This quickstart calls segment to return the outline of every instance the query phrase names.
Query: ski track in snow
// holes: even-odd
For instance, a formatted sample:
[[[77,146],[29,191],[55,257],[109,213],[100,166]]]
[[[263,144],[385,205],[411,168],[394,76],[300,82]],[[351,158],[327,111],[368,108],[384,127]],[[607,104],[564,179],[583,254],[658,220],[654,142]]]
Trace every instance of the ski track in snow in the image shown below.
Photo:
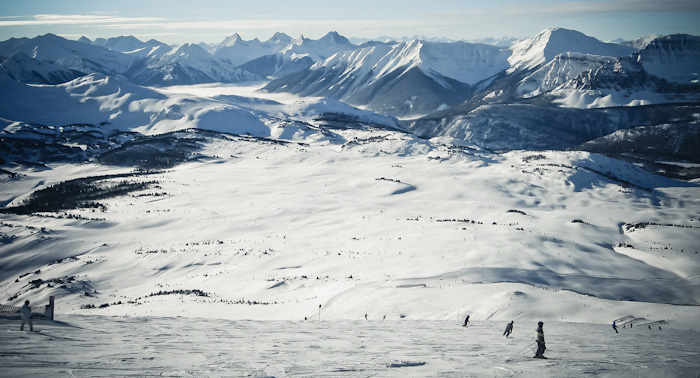
[[[3,367],[3,376],[19,378],[39,376],[94,377],[243,377],[543,377],[660,377],[694,377],[700,370],[700,344],[696,343],[697,331],[668,329],[626,328],[616,335],[608,325],[547,322],[545,328],[548,360],[533,360],[534,324],[515,323],[513,337],[502,337],[504,322],[474,322],[466,329],[454,321],[416,321],[403,319],[338,321],[239,321],[174,317],[113,317],[76,315],[55,322],[40,320],[34,323],[39,332],[19,332],[19,320],[0,319],[0,362]]]

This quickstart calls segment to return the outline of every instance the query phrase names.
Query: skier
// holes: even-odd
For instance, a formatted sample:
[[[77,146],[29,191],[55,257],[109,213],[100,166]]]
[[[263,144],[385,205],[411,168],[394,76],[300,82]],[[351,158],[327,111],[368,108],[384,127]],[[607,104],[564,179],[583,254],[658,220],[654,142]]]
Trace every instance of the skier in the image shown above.
[[[614,322],[613,320],[612,327],[615,331],[617,333],[619,333],[617,328],[615,320]]]
[[[470,316],[468,315],[467,315],[464,322],[463,326],[466,327],[467,327],[467,324],[468,326]]]
[[[29,306],[30,301],[26,300],[22,308],[21,309],[22,319],[21,326],[20,330],[23,331],[24,329],[25,322],[28,322],[30,330],[31,331],[33,331],[33,326],[31,316],[31,309]]]
[[[538,327],[536,330],[537,335],[536,338],[537,345],[538,345],[536,353],[534,357],[535,358],[545,359],[547,358],[543,355],[546,349],[544,336],[543,329],[543,322],[539,321],[541,322],[538,322]]]
[[[508,323],[506,327],[503,335],[504,335],[507,337],[511,334],[513,329],[513,325],[514,321],[510,321],[512,322]]]

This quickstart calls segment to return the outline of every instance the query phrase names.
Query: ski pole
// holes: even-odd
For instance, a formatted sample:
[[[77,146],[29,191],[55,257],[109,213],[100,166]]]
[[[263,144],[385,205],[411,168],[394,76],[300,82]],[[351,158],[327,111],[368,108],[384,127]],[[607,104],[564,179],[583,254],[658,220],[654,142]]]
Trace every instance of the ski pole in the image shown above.
[[[536,341],[534,341],[528,345],[524,348],[517,353],[519,354],[523,352],[527,349],[531,347]]]

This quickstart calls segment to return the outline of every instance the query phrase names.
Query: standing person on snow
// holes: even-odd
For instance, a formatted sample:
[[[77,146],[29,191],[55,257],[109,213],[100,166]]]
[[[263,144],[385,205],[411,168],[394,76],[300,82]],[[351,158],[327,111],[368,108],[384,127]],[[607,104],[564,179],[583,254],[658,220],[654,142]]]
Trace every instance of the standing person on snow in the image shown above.
[[[24,329],[25,322],[28,322],[30,330],[31,331],[33,331],[33,326],[31,318],[31,309],[29,306],[30,301],[26,300],[22,308],[21,309],[22,319],[21,326],[20,330],[23,331]]]
[[[506,327],[503,335],[504,335],[507,337],[511,334],[513,329],[513,325],[514,321],[510,321],[512,322],[508,323]]]
[[[536,353],[534,357],[534,358],[538,358],[545,359],[547,358],[543,355],[546,349],[544,336],[543,329],[543,322],[540,321],[536,330],[537,335],[536,338],[537,345],[538,345]]]
[[[615,320],[614,322],[613,320],[612,327],[615,331],[617,333],[619,333],[617,328]]]
[[[467,315],[464,322],[463,326],[466,327],[467,327],[467,326],[469,322],[470,315]]]

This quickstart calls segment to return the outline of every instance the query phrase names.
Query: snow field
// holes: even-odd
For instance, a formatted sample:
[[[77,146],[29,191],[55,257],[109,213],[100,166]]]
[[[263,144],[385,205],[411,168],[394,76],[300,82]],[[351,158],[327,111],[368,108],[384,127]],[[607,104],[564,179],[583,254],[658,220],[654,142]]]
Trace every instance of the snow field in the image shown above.
[[[5,374],[14,377],[48,376],[101,377],[117,376],[126,377],[162,376],[171,377],[364,377],[368,376],[387,377],[561,377],[582,376],[605,377],[676,377],[693,376],[699,370],[697,331],[641,328],[621,329],[618,335],[607,325],[578,323],[544,322],[548,361],[532,359],[535,320],[516,321],[512,337],[501,336],[506,322],[474,320],[468,328],[461,327],[457,321],[419,321],[403,319],[335,321],[239,321],[178,317],[116,317],[74,315],[62,317],[58,322],[37,321],[35,326],[40,332],[19,332],[19,320],[0,319],[0,342],[4,349],[0,356]]]
[[[107,211],[80,210],[69,212],[83,219],[3,215],[3,233],[15,238],[0,247],[3,266],[2,289],[18,303],[30,296],[37,303],[56,294],[63,314],[190,316],[206,318],[297,320],[314,317],[320,303],[329,319],[360,319],[366,313],[397,318],[447,320],[467,312],[483,320],[536,319],[609,324],[612,319],[627,315],[667,321],[678,329],[697,328],[697,307],[664,304],[698,304],[698,263],[695,244],[699,230],[693,221],[699,211],[696,186],[652,176],[634,167],[588,153],[520,152],[498,155],[478,152],[456,153],[437,145],[417,144],[428,151],[410,152],[404,139],[380,131],[381,141],[353,146],[221,142],[209,146],[207,152],[218,159],[181,165],[168,171],[134,180],[156,180],[158,188],[140,194],[159,192],[162,196],[134,195],[105,200]],[[62,164],[43,171],[28,171],[24,178],[3,183],[3,201],[22,199],[28,189],[93,172],[104,174],[107,167]],[[643,222],[659,224],[627,231],[623,225]],[[75,282],[51,284],[51,279],[75,277]],[[345,138],[366,137],[365,132],[349,131]],[[187,291],[202,290],[207,296],[189,295]],[[638,187],[621,187],[620,179]],[[39,279],[45,282],[34,288],[30,282]],[[605,168],[614,180],[600,174]]]

